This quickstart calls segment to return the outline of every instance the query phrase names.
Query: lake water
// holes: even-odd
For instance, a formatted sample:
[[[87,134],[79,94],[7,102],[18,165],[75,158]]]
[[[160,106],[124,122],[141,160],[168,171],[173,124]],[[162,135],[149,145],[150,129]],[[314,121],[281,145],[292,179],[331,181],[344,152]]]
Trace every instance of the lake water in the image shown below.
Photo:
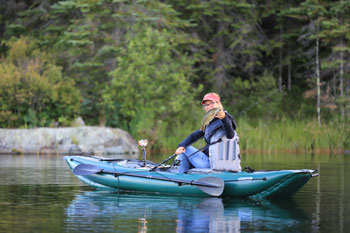
[[[318,169],[320,175],[311,179],[293,198],[276,200],[230,199],[212,198],[201,198],[177,196],[137,194],[123,194],[114,192],[98,191],[86,185],[73,176],[62,156],[32,155],[0,155],[0,232],[12,233],[21,232],[161,232],[328,232],[350,232],[350,155],[244,155],[242,162],[242,167],[248,166],[259,170],[282,169]]]

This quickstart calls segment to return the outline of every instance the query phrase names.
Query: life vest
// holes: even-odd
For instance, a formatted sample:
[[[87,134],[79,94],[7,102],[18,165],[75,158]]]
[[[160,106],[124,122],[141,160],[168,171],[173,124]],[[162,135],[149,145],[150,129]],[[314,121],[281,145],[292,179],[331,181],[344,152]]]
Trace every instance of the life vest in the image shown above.
[[[240,155],[239,140],[238,134],[235,132],[233,139],[228,139],[225,134],[225,131],[220,120],[216,120],[207,126],[205,130],[205,139],[209,145],[209,149],[210,165],[211,169],[215,170],[224,171],[228,171],[241,172],[240,160],[241,161]]]
[[[216,133],[220,131],[220,128],[223,129],[223,125],[220,119],[215,119],[205,128],[204,135],[205,141],[209,144],[211,143],[211,139]]]

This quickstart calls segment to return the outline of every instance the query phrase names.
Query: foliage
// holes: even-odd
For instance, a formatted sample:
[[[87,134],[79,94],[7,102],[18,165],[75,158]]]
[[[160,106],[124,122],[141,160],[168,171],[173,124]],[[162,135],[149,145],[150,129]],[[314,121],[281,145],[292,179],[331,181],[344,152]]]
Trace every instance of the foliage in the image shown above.
[[[196,65],[199,66],[198,73],[201,78],[199,82],[204,85],[205,91],[214,91],[220,93],[224,99],[228,99],[232,98],[232,90],[225,88],[238,77],[245,79],[249,79],[255,74],[261,75],[264,71],[258,58],[261,56],[261,43],[263,39],[256,27],[258,21],[254,4],[251,4],[246,1],[200,1],[192,0],[190,1],[180,1],[175,5],[172,0],[168,2],[174,5],[174,8],[179,10],[183,18],[188,19],[195,25],[194,28],[189,28],[191,34],[194,29],[196,35],[201,42],[192,46],[192,50],[199,51],[200,58]]]
[[[1,127],[25,127],[47,125],[57,121],[67,125],[73,116],[80,114],[88,125],[104,125],[126,129],[136,138],[149,137],[157,149],[176,146],[177,142],[197,128],[202,114],[198,104],[204,93],[214,91],[220,93],[225,108],[232,114],[248,109],[240,118],[250,121],[253,126],[257,126],[259,118],[265,122],[287,120],[313,122],[317,112],[327,127],[335,122],[346,122],[350,115],[349,39],[350,5],[348,1],[304,0],[289,2],[278,0],[268,1],[224,0],[220,1],[176,0],[169,1],[83,0],[45,0],[25,1],[7,1],[1,8],[0,26],[1,84],[6,87],[1,90]],[[14,37],[20,41],[31,37],[27,50],[14,49]],[[13,60],[14,53],[22,59],[19,63]]]
[[[242,114],[248,114],[249,118],[257,118],[266,117],[270,118],[275,116],[279,111],[277,110],[281,109],[281,100],[282,94],[277,95],[277,89],[275,86],[275,81],[272,75],[266,72],[263,76],[257,79],[253,80],[244,80],[241,78],[237,78],[232,81],[231,88],[233,97],[231,101],[227,102],[226,106],[236,114],[233,115]],[[250,96],[250,98],[244,98],[244,96]],[[225,99],[223,102],[225,103]]]
[[[127,36],[128,40],[125,48],[117,58],[118,67],[111,73],[112,81],[110,87],[106,88],[104,92],[104,97],[108,108],[108,112],[114,112],[118,115],[119,122],[114,123],[126,125],[129,131],[134,135],[142,135],[146,136],[154,143],[158,140],[159,134],[169,138],[174,130],[175,122],[180,121],[181,118],[187,115],[184,110],[185,106],[191,108],[193,96],[197,93],[191,87],[190,79],[192,71],[192,61],[187,57],[182,55],[177,49],[179,40],[177,36],[167,30],[155,30],[150,27],[136,27],[134,33]]]
[[[0,78],[0,107],[0,123],[1,127],[19,127],[50,126],[62,116],[72,118],[79,113],[80,99],[79,91],[75,88],[73,80],[66,78],[62,76],[61,68],[55,65],[53,60],[45,53],[39,51],[35,46],[35,41],[25,37],[20,37],[22,38],[10,40],[8,44],[9,49],[7,57],[1,59],[0,70],[1,75]]]
[[[258,120],[255,124],[242,118],[238,120],[239,129],[237,131],[240,137],[240,146],[243,151],[253,151],[276,152],[286,151],[295,153],[300,152],[316,153],[320,152],[325,153],[342,153],[345,148],[349,148],[350,142],[349,121],[338,121],[326,123],[321,127],[318,127],[317,121],[293,121],[286,118],[276,121],[267,121]]]

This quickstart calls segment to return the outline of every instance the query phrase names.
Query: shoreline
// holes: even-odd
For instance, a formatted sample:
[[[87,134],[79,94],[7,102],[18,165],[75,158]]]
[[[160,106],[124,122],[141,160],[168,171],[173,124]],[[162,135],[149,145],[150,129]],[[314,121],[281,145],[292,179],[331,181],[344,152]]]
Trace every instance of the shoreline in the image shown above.
[[[64,155],[73,154],[101,155],[116,154],[124,154],[137,155],[139,150],[136,142],[129,133],[118,128],[114,128],[91,126],[82,126],[78,127],[46,128],[18,129],[0,129],[0,154],[60,154]]]

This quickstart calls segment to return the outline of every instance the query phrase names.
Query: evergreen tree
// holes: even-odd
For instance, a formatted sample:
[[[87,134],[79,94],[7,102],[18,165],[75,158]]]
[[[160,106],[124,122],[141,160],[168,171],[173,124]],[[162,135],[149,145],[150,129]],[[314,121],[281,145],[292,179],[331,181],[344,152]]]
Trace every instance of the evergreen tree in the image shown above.
[[[321,37],[327,46],[331,48],[330,52],[324,58],[322,67],[327,71],[330,71],[328,76],[332,77],[333,88],[328,87],[328,90],[333,89],[333,96],[337,98],[336,103],[339,107],[342,119],[350,115],[349,89],[350,87],[349,81],[350,63],[349,64],[350,54],[350,48],[346,42],[350,37],[350,33],[348,29],[350,26],[350,13],[350,3],[347,1],[336,1],[329,5],[328,15],[327,20],[323,21],[322,25],[324,29],[321,34]],[[327,104],[329,108],[333,109],[335,104],[332,98],[328,98]],[[349,110],[345,115],[345,109]],[[331,92],[328,91],[329,95],[332,96]],[[346,97],[346,92],[348,93]]]
[[[327,13],[326,6],[328,5],[324,2],[319,0],[306,0],[297,7],[289,9],[288,13],[290,16],[301,20],[306,23],[302,30],[298,40],[301,42],[304,49],[304,53],[310,60],[310,62],[306,68],[310,71],[311,77],[314,77],[316,80],[316,104],[317,120],[319,125],[321,125],[321,78],[320,63],[321,59],[320,54],[320,35],[322,30],[321,25],[324,20]],[[310,68],[314,70],[315,71],[311,71]]]
[[[182,36],[181,29],[189,23],[178,19],[174,10],[168,5],[156,1],[152,2],[134,1],[112,1],[108,0],[94,1],[85,0],[79,1],[68,0],[64,1],[58,1],[45,11],[41,11],[41,19],[46,18],[45,22],[36,18],[30,26],[24,23],[33,17],[34,13],[40,11],[36,6],[22,13],[22,27],[39,38],[41,48],[56,54],[59,64],[65,67],[64,72],[73,78],[83,95],[82,114],[88,123],[105,125],[106,121],[112,124],[110,119],[106,119],[106,108],[102,95],[105,89],[110,85],[111,79],[108,73],[119,66],[116,58],[126,55],[122,53],[124,47],[127,43],[126,36],[134,33],[134,28],[136,24],[147,26],[157,29],[169,29],[179,40],[177,50],[181,53],[184,44],[191,42],[191,37]]]
[[[199,66],[198,74],[201,78],[200,82],[204,84],[206,90],[216,91],[220,93],[224,99],[232,98],[231,89],[227,88],[235,77],[243,77],[249,79],[253,77],[258,73],[264,73],[259,60],[260,55],[261,43],[264,39],[264,35],[259,30],[257,23],[258,20],[255,5],[244,1],[231,1],[225,0],[223,1],[169,1],[175,8],[182,13],[181,17],[190,20],[195,26],[189,33],[193,34],[201,41],[190,50],[194,51],[199,51],[201,62],[195,66]]]

